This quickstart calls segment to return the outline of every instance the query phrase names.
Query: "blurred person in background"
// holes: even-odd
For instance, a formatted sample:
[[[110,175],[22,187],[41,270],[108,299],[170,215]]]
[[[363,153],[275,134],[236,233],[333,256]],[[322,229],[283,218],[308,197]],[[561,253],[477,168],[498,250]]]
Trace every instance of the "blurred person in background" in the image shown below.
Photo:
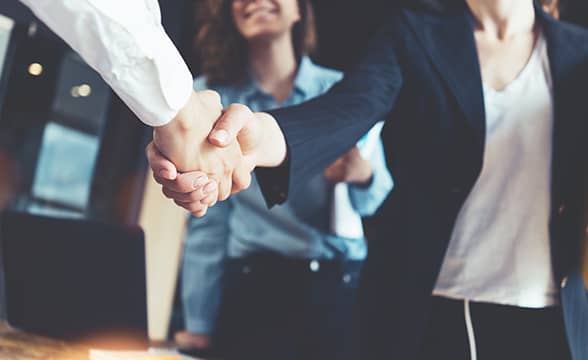
[[[393,186],[385,162],[378,124],[355,147],[307,184],[285,204],[269,210],[255,180],[248,190],[210,208],[205,218],[190,218],[182,271],[182,294],[186,331],[176,334],[176,340],[183,347],[200,349],[210,347],[212,341],[226,359],[344,359],[352,327],[352,315],[360,269],[367,252],[360,216],[373,215]],[[218,91],[225,106],[238,102],[258,110],[297,104],[322,94],[343,77],[340,72],[315,65],[307,55],[315,46],[316,37],[311,4],[306,0],[210,0],[202,3],[197,45],[201,56],[203,76],[195,80],[196,90],[210,88]]]

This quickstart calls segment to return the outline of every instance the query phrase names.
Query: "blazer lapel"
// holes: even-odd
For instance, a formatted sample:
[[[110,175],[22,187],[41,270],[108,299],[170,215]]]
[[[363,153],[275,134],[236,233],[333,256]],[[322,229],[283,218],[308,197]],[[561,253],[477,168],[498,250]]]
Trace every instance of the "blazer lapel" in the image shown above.
[[[485,113],[482,83],[477,50],[473,33],[473,17],[464,2],[464,7],[451,13],[431,16],[406,13],[407,19],[421,44],[428,54],[432,63],[455,97],[469,125],[473,129],[477,143],[483,147],[485,140]]]
[[[580,67],[586,66],[585,61],[588,47],[581,48],[577,46],[585,42],[575,37],[573,32],[571,32],[560,23],[550,17],[537,7],[537,15],[547,41],[551,75],[553,80],[554,108],[554,128],[553,137],[552,180],[554,208],[558,208],[561,201],[561,192],[573,170],[573,160],[577,155],[578,149],[576,145],[580,144],[582,140],[579,136],[584,135],[574,126],[582,120],[576,118],[581,114],[586,114],[578,106],[585,103],[578,97],[584,90],[578,89],[577,82],[578,74],[582,74]]]

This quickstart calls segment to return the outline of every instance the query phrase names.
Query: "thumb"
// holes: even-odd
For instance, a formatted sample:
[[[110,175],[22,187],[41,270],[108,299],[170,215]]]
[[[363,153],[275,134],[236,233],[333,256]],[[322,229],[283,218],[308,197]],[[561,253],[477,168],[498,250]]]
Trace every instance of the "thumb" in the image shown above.
[[[146,153],[148,160],[150,166],[154,174],[159,177],[166,180],[174,180],[177,176],[177,170],[174,164],[162,155],[156,147],[152,141],[146,148]]]
[[[239,134],[247,125],[253,114],[247,106],[239,104],[232,104],[225,110],[220,118],[215,125],[209,136],[209,142],[214,145],[220,147],[225,147],[231,145],[236,139]]]

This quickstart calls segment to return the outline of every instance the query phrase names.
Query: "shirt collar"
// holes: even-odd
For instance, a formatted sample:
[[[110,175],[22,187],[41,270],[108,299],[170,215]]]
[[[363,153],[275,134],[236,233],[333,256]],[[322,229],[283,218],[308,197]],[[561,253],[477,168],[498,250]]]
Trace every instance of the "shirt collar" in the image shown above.
[[[310,96],[317,85],[315,73],[316,65],[312,62],[308,56],[302,56],[295,79],[293,91],[298,93],[305,97]],[[257,82],[250,71],[248,74],[242,87],[241,92],[244,97],[250,97],[263,94],[267,95],[259,86]]]
[[[299,91],[303,96],[307,96],[312,93],[317,84],[317,80],[315,75],[316,65],[311,61],[309,57],[303,56],[301,59],[298,70],[295,80],[294,85],[294,91]]]

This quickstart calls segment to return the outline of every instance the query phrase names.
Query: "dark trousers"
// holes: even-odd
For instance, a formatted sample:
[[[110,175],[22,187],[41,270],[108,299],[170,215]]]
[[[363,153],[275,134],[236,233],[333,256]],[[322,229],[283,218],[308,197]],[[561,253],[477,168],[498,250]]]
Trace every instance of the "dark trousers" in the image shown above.
[[[566,360],[570,359],[569,349],[566,340],[561,308],[557,307],[542,309],[526,309],[515,307],[473,302],[470,305],[470,313],[478,360]],[[448,359],[454,360],[471,359],[464,305],[464,301],[445,299],[434,296],[432,311],[419,360]]]
[[[361,266],[361,262],[295,260],[275,255],[264,254],[241,259],[230,260],[227,267],[226,286],[221,307],[217,337],[218,350],[226,360],[315,360],[346,360],[349,353],[347,346],[351,346],[353,311]]]

